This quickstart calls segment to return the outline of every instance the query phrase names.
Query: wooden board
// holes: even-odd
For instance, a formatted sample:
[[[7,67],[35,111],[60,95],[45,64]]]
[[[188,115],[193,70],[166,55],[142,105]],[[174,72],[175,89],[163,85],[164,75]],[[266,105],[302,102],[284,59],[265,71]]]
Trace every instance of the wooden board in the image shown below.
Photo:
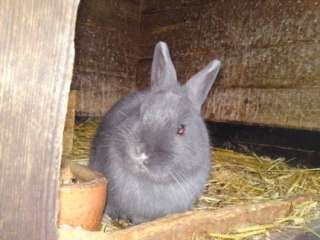
[[[140,8],[137,1],[123,0],[119,1],[111,0],[85,0],[80,2],[79,9],[76,32],[76,49],[75,68],[73,82],[79,89],[79,97],[77,107],[77,114],[83,116],[102,116],[117,100],[135,89],[136,63],[139,56],[138,46],[140,21]]]
[[[294,207],[304,202],[312,200],[312,197],[305,196],[289,199],[285,201],[276,200],[258,204],[252,204],[227,207],[213,211],[195,211],[172,215],[155,221],[142,224],[123,230],[107,234],[99,232],[89,232],[77,229],[59,229],[60,236],[60,240],[84,239],[89,240],[107,240],[111,239],[120,240],[151,240],[174,239],[194,239],[195,236],[204,236],[211,232],[218,232],[225,233],[244,227],[251,225],[273,223],[275,219],[287,216]]]
[[[67,107],[68,93],[72,75],[74,52],[74,33],[77,8],[79,0],[27,0],[23,1],[1,0],[0,19],[0,159],[0,240],[6,240],[33,239],[52,240],[56,239],[57,195],[60,158],[62,153],[62,139],[64,123]]]
[[[229,88],[217,87],[213,91],[204,108],[204,114],[207,119],[218,121],[225,121],[266,125],[291,128],[296,128],[320,130],[319,122],[320,106],[318,103],[320,102],[320,87],[293,89],[284,88],[279,89],[275,88],[268,89],[252,88]]]
[[[68,104],[68,108],[65,122],[63,138],[63,156],[68,156],[71,154],[72,150],[74,133],[75,116],[75,112],[77,100],[78,91],[76,90],[71,90],[69,93]]]
[[[288,230],[278,233],[280,232],[277,232],[271,233],[269,237],[270,240],[315,240],[320,239],[313,234],[314,233],[309,232],[305,232],[304,229],[288,229]],[[319,234],[320,232],[320,219],[317,219],[308,224],[307,225],[308,228]]]

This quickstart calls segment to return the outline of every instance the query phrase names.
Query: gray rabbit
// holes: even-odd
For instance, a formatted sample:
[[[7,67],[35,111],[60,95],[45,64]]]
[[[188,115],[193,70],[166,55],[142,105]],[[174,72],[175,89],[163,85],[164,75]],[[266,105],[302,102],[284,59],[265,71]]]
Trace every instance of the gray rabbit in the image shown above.
[[[165,42],[159,42],[155,47],[152,65],[150,89],[131,94],[117,102],[104,117],[92,144],[90,166],[94,169],[103,173],[109,179],[109,186],[106,213],[113,219],[124,219],[136,224],[155,219],[171,213],[182,212],[189,209],[201,193],[206,183],[211,167],[208,132],[200,114],[201,107],[206,98],[217,75],[220,67],[220,61],[214,60],[182,86],[178,83],[175,68],[171,60],[168,47]]]

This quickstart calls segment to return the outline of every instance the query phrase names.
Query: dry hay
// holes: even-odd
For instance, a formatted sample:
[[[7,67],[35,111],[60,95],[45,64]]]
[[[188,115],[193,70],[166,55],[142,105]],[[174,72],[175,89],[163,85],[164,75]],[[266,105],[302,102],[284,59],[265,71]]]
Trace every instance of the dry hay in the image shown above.
[[[266,157],[262,157],[252,154],[251,156],[224,149],[215,148],[212,152],[213,169],[206,190],[194,209],[215,209],[230,205],[246,203],[252,203],[265,202],[269,200],[280,199],[284,199],[295,196],[304,195],[320,195],[320,169],[306,169],[291,167],[287,164],[283,158],[273,159]],[[289,216],[285,218],[276,220],[273,224],[251,226],[243,229],[239,229],[235,232],[230,234],[210,233],[211,239],[232,239],[236,240],[249,239],[266,239],[271,231],[293,227],[302,228],[306,231],[312,232],[305,224],[314,219],[320,218],[320,204],[316,201],[309,201],[292,210]],[[320,238],[317,233],[313,233]]]
[[[201,198],[196,208],[204,209],[212,209],[219,208],[224,206],[250,202],[255,203],[273,199],[282,199],[299,195],[320,195],[320,169],[306,169],[290,167],[282,157],[274,160],[267,157],[261,157],[254,154],[251,156],[225,149],[215,148],[212,152],[213,169],[205,193]]]
[[[194,207],[195,210],[203,209],[212,210],[226,206],[247,203],[254,203],[263,202],[276,199],[285,199],[289,197],[301,195],[320,195],[320,169],[307,169],[290,167],[283,158],[274,159],[258,156],[253,153],[250,156],[229,150],[217,148],[212,149],[213,168],[204,193]],[[210,239],[249,239],[253,236],[267,236],[270,230],[279,228],[285,226],[294,226],[305,227],[305,223],[312,219],[319,218],[320,207],[318,202],[308,202],[296,209],[293,209],[292,213],[284,219],[279,219],[271,224],[254,226],[244,229],[239,229],[236,233],[226,234],[212,233]],[[89,155],[90,143],[95,133],[99,120],[95,121],[90,121],[80,125],[75,126],[75,135],[72,159],[88,159]],[[103,224],[103,231],[112,231],[121,229],[126,227],[128,223],[114,222],[111,224]]]
[[[95,135],[97,127],[98,127],[100,120],[101,119],[96,119],[98,120],[94,120],[83,122],[85,123],[78,124],[74,126],[74,132],[73,147],[71,155],[71,159],[80,161],[83,160],[85,161],[89,159],[89,157],[91,142]]]

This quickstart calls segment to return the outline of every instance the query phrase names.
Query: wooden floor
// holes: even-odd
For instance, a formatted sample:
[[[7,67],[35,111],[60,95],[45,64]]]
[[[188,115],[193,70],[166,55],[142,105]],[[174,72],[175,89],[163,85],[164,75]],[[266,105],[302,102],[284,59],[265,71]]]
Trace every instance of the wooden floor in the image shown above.
[[[269,239],[272,240],[315,240],[320,239],[320,238],[309,232],[304,232],[303,230],[294,229],[290,230],[289,230],[278,233],[272,233]],[[318,234],[320,235],[320,219],[318,219],[307,226],[309,227]]]

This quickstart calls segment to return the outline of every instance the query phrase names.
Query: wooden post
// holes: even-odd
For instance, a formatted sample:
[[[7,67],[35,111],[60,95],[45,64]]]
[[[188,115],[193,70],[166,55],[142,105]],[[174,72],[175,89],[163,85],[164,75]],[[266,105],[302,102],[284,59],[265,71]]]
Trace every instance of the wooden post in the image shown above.
[[[66,157],[70,156],[72,152],[73,141],[74,133],[75,116],[75,112],[77,100],[78,91],[76,90],[70,90],[68,102],[68,109],[64,128],[63,143],[63,155]]]
[[[79,0],[26,0],[22,1],[8,0],[0,0],[0,132],[0,240],[18,239],[57,239],[56,221],[57,217],[57,194],[62,144],[64,122],[67,109],[68,92],[71,80],[74,56],[74,37],[76,13]]]

